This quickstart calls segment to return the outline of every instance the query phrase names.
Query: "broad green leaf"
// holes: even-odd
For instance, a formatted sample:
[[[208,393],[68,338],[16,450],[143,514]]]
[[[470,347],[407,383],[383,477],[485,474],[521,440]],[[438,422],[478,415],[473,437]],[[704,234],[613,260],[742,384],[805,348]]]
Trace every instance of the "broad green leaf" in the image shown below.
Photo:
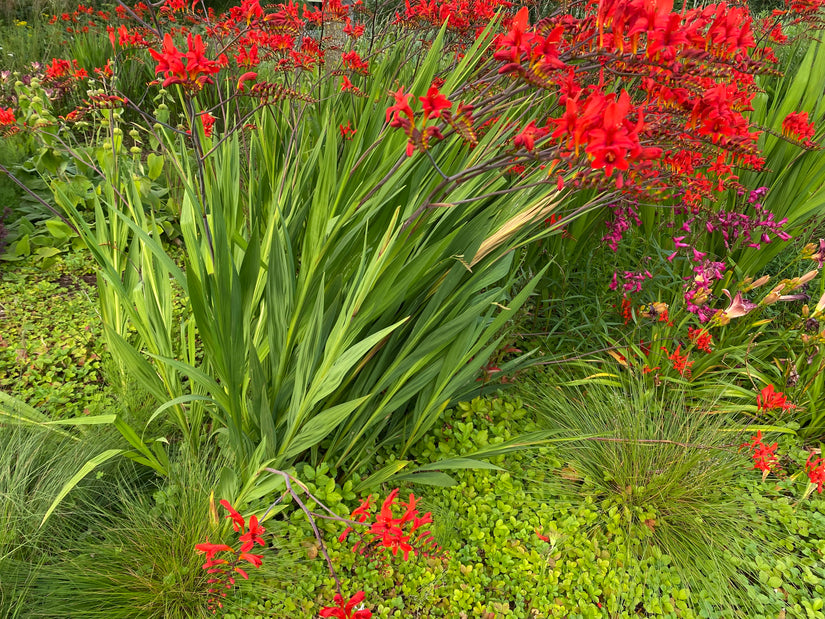
[[[451,487],[457,485],[456,480],[450,476],[444,473],[433,471],[425,471],[427,472],[403,474],[392,477],[392,481],[401,481],[441,487]]]
[[[150,153],[147,157],[147,176],[152,180],[156,180],[160,175],[162,171],[164,162],[163,157],[154,153]]]
[[[406,467],[411,462],[404,460],[396,460],[387,464],[378,471],[374,473],[369,477],[361,482],[353,488],[354,493],[358,493],[364,490],[372,488],[381,484],[393,477],[397,473]]]
[[[284,457],[289,458],[297,455],[310,447],[317,445],[333,431],[337,429],[343,420],[348,416],[359,406],[371,396],[367,395],[360,398],[331,407],[318,413],[305,423],[297,435],[284,450]]]
[[[118,415],[110,414],[107,415],[101,415],[78,417],[66,419],[54,420],[46,422],[45,425],[67,425],[71,426],[88,425],[112,424],[116,419]]]
[[[486,461],[465,457],[454,457],[418,467],[413,473],[424,471],[447,469],[477,469],[500,470],[505,470],[502,468]]]

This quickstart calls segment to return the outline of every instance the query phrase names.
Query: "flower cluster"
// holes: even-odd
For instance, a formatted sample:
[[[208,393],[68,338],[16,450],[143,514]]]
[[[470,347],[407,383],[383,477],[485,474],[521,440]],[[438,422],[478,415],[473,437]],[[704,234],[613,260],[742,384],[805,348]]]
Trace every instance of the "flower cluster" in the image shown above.
[[[795,405],[788,402],[786,396],[781,392],[775,391],[773,384],[769,384],[761,390],[757,396],[757,408],[761,411],[767,411],[777,409],[785,411],[795,408]]]
[[[687,311],[696,314],[702,322],[707,322],[716,312],[705,304],[711,299],[714,283],[724,278],[725,264],[721,262],[702,259],[700,263],[693,268],[694,277],[687,279],[684,297]]]
[[[149,53],[157,63],[155,74],[163,73],[167,76],[162,85],[166,87],[172,84],[180,84],[185,88],[196,92],[202,89],[205,84],[213,82],[210,76],[220,71],[221,67],[228,62],[225,56],[217,61],[208,59],[205,54],[206,47],[200,35],[193,36],[190,32],[187,38],[187,49],[185,53],[177,48],[171,35],[167,33],[164,38],[162,47],[160,52],[154,49],[149,49]]]
[[[613,252],[617,252],[619,243],[623,238],[623,234],[632,227],[632,223],[637,227],[642,225],[641,219],[637,211],[631,205],[613,205],[613,217],[605,222],[609,232],[600,239],[609,246]]]
[[[753,436],[750,442],[742,444],[739,448],[748,448],[751,452],[751,456],[754,463],[753,469],[763,471],[763,481],[769,473],[778,469],[778,458],[776,452],[778,445],[775,441],[772,445],[766,445],[762,440],[762,433],[760,429],[755,436]]]
[[[707,330],[693,327],[688,327],[688,339],[695,344],[698,350],[708,353],[712,352],[711,343],[712,345],[712,336]]]
[[[808,112],[792,112],[787,115],[782,124],[783,131],[783,135],[797,137],[801,140],[810,138],[814,136],[815,131],[813,122],[809,122]]]
[[[227,518],[231,518],[235,532],[240,534],[238,540],[242,544],[237,550],[231,546],[224,544],[214,544],[207,542],[195,545],[195,550],[205,554],[206,561],[201,567],[211,576],[207,582],[211,585],[208,591],[209,595],[208,608],[214,612],[223,607],[221,599],[226,597],[226,590],[230,590],[235,583],[235,573],[248,580],[248,574],[239,564],[246,562],[258,568],[262,563],[263,555],[255,554],[249,552],[258,544],[265,547],[266,543],[261,536],[266,531],[258,522],[257,516],[250,517],[248,529],[246,521],[225,499],[219,503],[230,512]]]
[[[390,552],[394,556],[401,552],[404,560],[408,560],[409,554],[429,556],[436,555],[440,551],[429,530],[421,530],[423,526],[432,523],[430,511],[420,516],[417,507],[417,499],[411,493],[407,502],[399,501],[400,515],[396,516],[396,505],[399,489],[394,489],[386,498],[377,512],[372,511],[372,496],[370,495],[351,515],[355,522],[369,528],[360,534],[360,538],[353,549],[361,554]],[[339,541],[343,543],[354,530],[349,525],[340,536]]]
[[[649,271],[641,272],[637,272],[625,271],[622,276],[622,288],[624,297],[631,293],[641,292],[645,279],[652,279],[652,275]],[[609,288],[615,291],[619,286],[618,273],[614,272]]]
[[[435,119],[443,119],[451,124],[455,122],[450,111],[453,105],[436,85],[431,85],[425,96],[418,97],[423,112],[420,130],[416,125],[416,115],[410,105],[410,100],[413,94],[404,92],[403,86],[395,92],[389,92],[396,102],[386,110],[386,121],[390,127],[402,129],[408,137],[406,152],[407,156],[411,156],[416,150],[427,151],[432,138],[443,139],[444,137],[439,127],[435,125],[427,125],[428,121]],[[459,105],[458,116],[468,115],[471,109],[465,106]]]
[[[679,344],[675,350],[670,354],[665,346],[661,348],[667,355],[669,360],[672,362],[673,369],[683,376],[690,376],[692,366],[694,362],[688,360],[690,354],[681,354],[681,344]]]

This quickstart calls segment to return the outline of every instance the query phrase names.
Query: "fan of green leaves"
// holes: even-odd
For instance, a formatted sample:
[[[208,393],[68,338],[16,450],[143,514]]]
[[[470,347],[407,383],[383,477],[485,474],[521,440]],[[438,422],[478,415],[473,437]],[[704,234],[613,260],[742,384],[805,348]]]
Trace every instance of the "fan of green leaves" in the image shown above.
[[[294,98],[258,111],[252,132],[232,133],[224,139],[199,137],[210,152],[200,173],[179,137],[165,133],[165,163],[183,186],[180,222],[184,247],[183,268],[162,244],[147,195],[162,162],[156,157],[145,163],[116,156],[117,149],[95,152],[106,183],[80,197],[55,182],[56,196],[78,226],[101,269],[101,302],[111,351],[122,367],[162,404],[142,429],[118,426],[135,449],[131,456],[163,473],[167,466],[163,436],[150,437],[159,416],[171,418],[193,450],[203,443],[205,421],[234,460],[224,496],[238,496],[264,464],[283,468],[302,458],[352,470],[370,460],[377,444],[396,445],[398,460],[374,478],[379,481],[408,467],[407,452],[451,402],[478,391],[477,374],[501,340],[504,327],[532,290],[530,283],[513,296],[513,252],[558,203],[559,194],[543,185],[501,196],[491,195],[509,183],[496,170],[453,185],[436,205],[429,196],[452,175],[489,154],[508,127],[502,122],[493,125],[472,151],[457,139],[442,141],[425,154],[405,157],[406,136],[385,127],[386,85],[401,82],[414,92],[425,92],[443,61],[441,35],[416,68],[401,46],[374,64],[363,97],[340,92],[337,78],[320,83],[312,93],[315,104]],[[443,91],[450,92],[467,79],[482,51],[481,39],[449,73]],[[97,216],[94,228],[83,221],[76,204],[88,200]],[[342,140],[338,126],[350,121],[357,131],[352,142]],[[182,313],[173,310],[177,290],[186,302]],[[267,493],[266,483],[246,498]],[[418,478],[444,480],[430,473]]]

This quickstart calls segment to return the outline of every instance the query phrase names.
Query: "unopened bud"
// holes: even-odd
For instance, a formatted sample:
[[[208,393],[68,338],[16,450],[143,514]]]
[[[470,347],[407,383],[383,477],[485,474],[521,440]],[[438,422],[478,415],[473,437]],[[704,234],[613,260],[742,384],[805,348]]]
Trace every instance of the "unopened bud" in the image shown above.
[[[777,302],[781,296],[781,292],[785,287],[785,283],[780,283],[761,301],[760,305],[770,305]]]
[[[746,290],[751,290],[759,287],[767,283],[770,279],[770,275],[764,275],[751,283],[747,286]]]
[[[795,280],[794,288],[801,286],[805,284],[815,278],[819,272],[817,268],[806,273],[799,278]]]

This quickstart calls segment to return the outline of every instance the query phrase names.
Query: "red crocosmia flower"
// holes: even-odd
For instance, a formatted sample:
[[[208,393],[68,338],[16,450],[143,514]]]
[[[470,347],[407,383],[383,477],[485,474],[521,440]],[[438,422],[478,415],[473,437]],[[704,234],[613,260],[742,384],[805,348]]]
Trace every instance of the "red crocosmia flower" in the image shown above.
[[[703,329],[690,327],[688,329],[688,338],[696,344],[697,349],[707,353],[711,353],[712,335]]]
[[[633,317],[632,310],[632,304],[630,298],[623,298],[621,302],[620,312],[622,316],[624,324],[625,325],[629,324]]]
[[[811,138],[815,133],[814,124],[808,120],[808,112],[792,112],[784,119],[782,124],[783,130],[783,135],[789,136],[793,135],[802,139]]]
[[[47,79],[59,79],[68,76],[71,69],[71,64],[69,61],[61,59],[53,58],[51,64],[47,65],[45,74]]]
[[[14,115],[13,109],[10,107],[4,110],[0,107],[0,125],[9,125],[17,123]]]
[[[624,90],[616,101],[611,101],[606,107],[603,119],[603,125],[590,130],[588,134],[588,145],[585,151],[592,157],[591,164],[593,168],[604,168],[606,176],[611,176],[614,169],[627,170],[629,166],[627,158],[628,154],[635,156],[641,152],[637,131],[643,123],[641,111],[638,112],[639,116],[638,126],[634,127],[626,120],[632,107],[628,93]]]
[[[358,90],[351,82],[347,76],[342,76],[342,80],[341,91],[344,92],[354,92]]]
[[[155,70],[155,74],[166,73],[166,79],[163,83],[164,87],[176,83],[195,90],[200,90],[205,83],[212,82],[209,76],[220,71],[221,66],[219,62],[208,59],[205,55],[206,48],[200,35],[193,36],[190,32],[187,38],[187,50],[185,54],[175,46],[172,36],[168,32],[164,38],[161,53],[151,48],[149,53],[158,63]]]
[[[762,433],[760,429],[756,435],[752,437],[751,442],[743,444],[741,447],[748,447],[752,452],[752,458],[754,462],[754,469],[763,471],[763,481],[770,472],[778,469],[778,458],[775,453],[778,446],[776,442],[769,446],[764,444],[762,440]]]
[[[252,44],[250,48],[240,47],[238,52],[235,56],[235,61],[239,67],[249,68],[256,67],[260,64],[260,59],[258,56],[258,48],[257,44]]]
[[[160,53],[153,49],[148,50],[150,54],[158,63],[155,70],[155,74],[164,73],[168,75],[183,75],[185,72],[185,66],[183,62],[183,56],[176,46],[171,34],[167,33],[164,37],[163,43]]]
[[[351,126],[351,121],[348,121],[346,125],[340,124],[339,127],[342,137],[346,140],[352,140],[357,130]]]
[[[353,25],[349,17],[347,17],[345,26],[343,30],[344,34],[348,35],[354,39],[357,39],[363,35],[365,31],[365,26],[362,24]]]
[[[401,127],[399,115],[404,114],[412,123],[413,117],[413,113],[409,103],[412,94],[408,93],[404,93],[404,88],[400,87],[398,91],[388,93],[395,98],[395,104],[386,109],[386,120],[393,128]]]
[[[817,492],[821,494],[825,483],[825,463],[821,457],[815,460],[813,458],[815,454],[812,451],[809,455],[805,465],[805,471],[809,478],[810,483],[815,484],[817,488]]]
[[[494,55],[495,59],[512,64],[518,64],[521,60],[522,54],[529,54],[532,41],[535,35],[527,31],[529,16],[527,7],[522,7],[514,17],[511,23],[509,32],[498,40],[496,44],[497,49]],[[500,71],[507,69],[507,64]]]
[[[514,141],[514,145],[518,148],[523,147],[529,151],[533,151],[535,144],[535,140],[542,138],[547,134],[547,129],[536,127],[535,122],[531,121],[520,133],[515,136]]]
[[[694,362],[688,360],[688,355],[681,355],[681,343],[673,353],[669,353],[668,357],[672,362],[673,368],[683,376],[690,376],[692,366]],[[668,352],[667,348],[663,347],[662,348],[667,354]]]
[[[343,598],[340,594],[336,594],[333,599],[335,606],[322,608],[319,614],[321,618],[348,619],[372,619],[372,612],[365,608],[356,610],[355,607],[364,600],[365,596],[364,591],[360,591],[355,594],[345,603]]]
[[[450,109],[453,103],[449,101],[446,96],[442,94],[436,86],[430,86],[425,97],[419,97],[419,100],[422,104],[426,119],[430,119],[441,116],[441,110]]]
[[[210,113],[206,112],[202,112],[199,116],[203,127],[205,136],[208,138],[212,138],[213,129],[216,118]]]
[[[244,542],[241,548],[241,553],[246,553],[253,548],[256,543],[262,546],[266,546],[266,543],[261,536],[265,531],[263,527],[259,525],[257,517],[254,515],[250,518],[248,531],[239,537],[239,541]],[[242,554],[240,558],[244,558]]]
[[[234,531],[244,533],[246,524],[245,519],[232,507],[226,499],[220,501],[220,505],[229,511],[229,515],[225,518],[231,518],[233,522]]]
[[[351,519],[355,520],[360,523],[364,523],[372,517],[372,515],[370,511],[372,496],[370,495],[361,503],[362,504],[351,513]],[[349,533],[353,531],[353,527],[347,527],[343,532],[339,538],[339,542],[341,543],[348,537]]]
[[[364,62],[356,51],[352,50],[341,55],[341,57],[345,67],[350,70],[366,74],[368,73],[368,63]]]
[[[248,81],[254,81],[257,77],[257,73],[253,72],[247,72],[242,74],[239,79],[235,88],[239,91],[244,91],[244,83]]]
[[[242,552],[238,555],[239,560],[243,560],[248,562],[256,567],[260,567],[262,563],[263,555],[252,554],[247,552]]]
[[[212,560],[216,553],[226,551],[231,552],[235,551],[229,546],[225,544],[212,544],[207,542],[205,543],[198,544],[194,547],[197,551],[205,553],[207,560]]]
[[[757,402],[758,410],[765,410],[780,409],[784,411],[795,408],[795,406],[787,401],[786,396],[781,392],[775,391],[774,386],[771,383],[761,390],[757,396]]]

